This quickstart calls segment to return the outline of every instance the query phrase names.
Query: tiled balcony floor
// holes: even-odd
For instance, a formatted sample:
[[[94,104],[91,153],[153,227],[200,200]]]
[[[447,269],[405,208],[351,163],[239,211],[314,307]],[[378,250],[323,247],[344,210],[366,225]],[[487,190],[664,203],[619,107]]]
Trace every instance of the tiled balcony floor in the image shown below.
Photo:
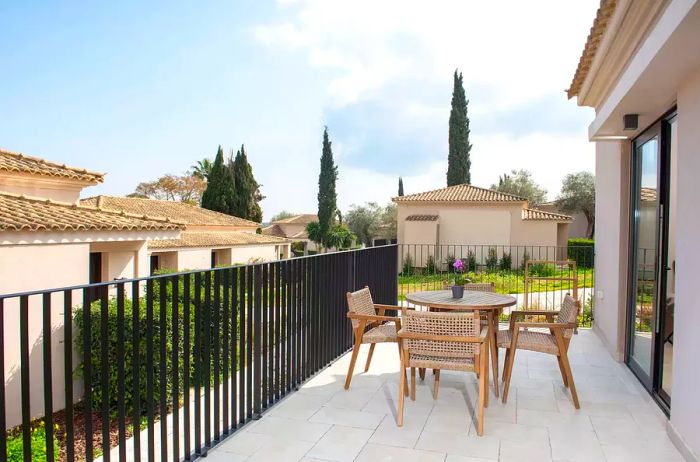
[[[210,452],[208,461],[335,461],[466,462],[489,461],[679,461],[683,460],[667,436],[664,416],[625,366],[614,361],[593,332],[583,329],[572,340],[570,359],[581,403],[581,410],[574,409],[553,356],[519,351],[516,357],[509,401],[505,406],[491,394],[485,422],[485,437],[476,436],[472,415],[478,392],[474,374],[442,372],[439,400],[432,399],[433,378],[429,371],[424,382],[418,381],[416,401],[406,400],[405,424],[401,429],[395,425],[398,384],[398,352],[395,345],[378,345],[369,373],[363,373],[368,346],[363,346],[350,390],[345,392],[342,387],[349,360],[348,354],[310,380],[299,390],[265,413],[262,419],[247,426]]]

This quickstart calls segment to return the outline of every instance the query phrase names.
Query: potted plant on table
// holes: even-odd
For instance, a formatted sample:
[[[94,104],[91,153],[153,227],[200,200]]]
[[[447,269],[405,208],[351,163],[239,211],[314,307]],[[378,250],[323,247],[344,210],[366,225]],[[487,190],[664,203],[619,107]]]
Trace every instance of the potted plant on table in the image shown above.
[[[456,259],[453,264],[453,267],[455,271],[455,276],[451,287],[452,293],[454,298],[462,298],[464,294],[464,284],[468,282],[464,275],[465,267],[461,259]]]

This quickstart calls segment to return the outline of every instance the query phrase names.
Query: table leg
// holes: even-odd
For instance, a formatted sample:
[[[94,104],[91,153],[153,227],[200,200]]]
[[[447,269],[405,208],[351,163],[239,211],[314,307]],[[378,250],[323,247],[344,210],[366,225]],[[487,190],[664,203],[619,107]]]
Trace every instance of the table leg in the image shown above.
[[[494,393],[497,398],[499,397],[498,370],[498,350],[497,341],[498,319],[497,313],[493,310],[489,310],[487,316],[489,332],[489,340],[491,352],[491,360],[493,372]]]

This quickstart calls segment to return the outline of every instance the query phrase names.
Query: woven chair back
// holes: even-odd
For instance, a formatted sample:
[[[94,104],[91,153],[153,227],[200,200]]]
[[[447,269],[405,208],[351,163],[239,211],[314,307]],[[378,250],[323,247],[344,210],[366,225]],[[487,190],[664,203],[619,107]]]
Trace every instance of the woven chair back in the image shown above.
[[[557,323],[576,323],[578,320],[580,302],[574,299],[570,294],[566,294],[557,318]],[[562,332],[565,338],[569,338],[572,336],[574,329],[566,329]]]
[[[351,293],[347,292],[348,311],[352,313],[364,315],[376,315],[376,312],[369,288],[366,287]],[[359,320],[355,319],[351,319],[352,326],[355,328],[359,326]]]
[[[466,337],[475,337],[479,335],[480,327],[479,318],[472,313],[442,313],[405,310],[402,317],[402,328],[403,332],[441,336]],[[408,350],[410,355],[433,356],[447,358],[472,358],[478,350],[478,343],[452,342],[438,339],[430,340],[404,339],[404,348]]]

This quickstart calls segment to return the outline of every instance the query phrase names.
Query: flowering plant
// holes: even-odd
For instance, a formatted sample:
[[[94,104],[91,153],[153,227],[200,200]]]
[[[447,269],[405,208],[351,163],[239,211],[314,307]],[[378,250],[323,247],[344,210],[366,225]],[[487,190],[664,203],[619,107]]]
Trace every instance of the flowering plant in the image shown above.
[[[454,280],[453,285],[458,286],[465,284],[466,280],[463,273],[465,269],[464,262],[460,259],[456,259],[453,264],[453,267],[455,271],[455,276]]]

